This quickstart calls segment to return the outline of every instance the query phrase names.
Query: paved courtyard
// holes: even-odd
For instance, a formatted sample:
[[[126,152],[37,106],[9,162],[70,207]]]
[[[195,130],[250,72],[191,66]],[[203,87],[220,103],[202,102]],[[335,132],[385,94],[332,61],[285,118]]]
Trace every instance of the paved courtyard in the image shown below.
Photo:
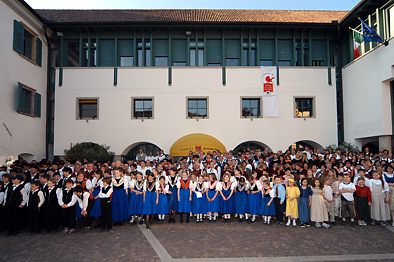
[[[255,261],[394,261],[394,229],[377,226],[355,227],[338,225],[329,229],[305,228],[296,228],[277,225],[265,225],[261,223],[249,224],[240,224],[236,222],[229,224],[219,221],[215,223],[165,224],[154,224],[149,231],[143,226],[126,225],[114,227],[113,231],[103,233],[98,230],[92,230],[87,233],[77,233],[66,235],[62,233],[52,234],[36,234],[22,233],[13,237],[6,237],[4,234],[0,235],[0,261],[161,261]]]

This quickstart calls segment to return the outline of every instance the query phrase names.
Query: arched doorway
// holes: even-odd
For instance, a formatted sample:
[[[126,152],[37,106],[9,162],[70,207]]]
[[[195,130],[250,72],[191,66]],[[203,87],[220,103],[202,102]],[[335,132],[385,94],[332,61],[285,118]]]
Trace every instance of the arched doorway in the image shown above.
[[[243,152],[247,150],[259,150],[262,152],[266,150],[267,149],[271,152],[272,152],[271,148],[265,144],[261,142],[257,141],[247,141],[245,142],[244,142],[235,147],[233,151],[234,153]]]
[[[31,162],[33,160],[34,156],[33,154],[27,153],[23,153],[18,155],[18,160],[23,161]]]
[[[319,143],[309,140],[301,140],[296,142],[291,145],[290,145],[289,149],[302,150],[306,148],[304,147],[308,147],[312,149],[316,149],[323,150],[324,148]]]
[[[188,156],[190,151],[195,153],[202,152],[206,153],[216,151],[223,153],[227,150],[225,147],[219,140],[212,136],[198,133],[193,133],[195,134],[190,134],[182,137],[175,142],[173,144],[170,149],[170,155],[174,157],[183,156]]]
[[[146,142],[139,142],[131,145],[124,150],[122,155],[123,155],[124,160],[135,160],[138,153],[139,153],[140,149],[144,150],[143,151],[146,155],[150,155],[157,156],[161,148],[156,145],[152,143]]]
[[[374,154],[380,153],[379,152],[379,141],[372,141],[367,143],[362,147],[362,151],[365,152],[365,148],[367,147],[369,148],[369,152],[373,153]]]

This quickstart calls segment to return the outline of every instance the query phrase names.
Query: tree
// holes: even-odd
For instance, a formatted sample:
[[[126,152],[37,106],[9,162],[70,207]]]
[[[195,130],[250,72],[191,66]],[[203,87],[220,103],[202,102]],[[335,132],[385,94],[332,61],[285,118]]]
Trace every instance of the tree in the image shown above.
[[[114,153],[110,151],[109,150],[110,147],[105,145],[99,145],[95,143],[89,142],[85,142],[81,143],[78,143],[74,145],[71,149],[63,151],[65,152],[65,156],[67,160],[73,162],[77,161],[81,161],[85,159],[89,161],[93,161],[96,160],[100,162],[103,162],[112,161],[114,156]]]

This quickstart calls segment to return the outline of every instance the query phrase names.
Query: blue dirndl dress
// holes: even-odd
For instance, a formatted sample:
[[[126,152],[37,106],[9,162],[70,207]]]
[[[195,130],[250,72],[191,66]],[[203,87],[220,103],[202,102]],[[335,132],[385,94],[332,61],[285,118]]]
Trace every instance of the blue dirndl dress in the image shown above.
[[[101,200],[98,198],[94,200],[93,205],[91,211],[90,209],[89,217],[96,218],[102,217],[101,216]],[[97,197],[100,192],[100,186],[96,186],[93,191],[92,193],[93,197]]]
[[[164,215],[169,213],[169,211],[168,198],[166,193],[161,192],[159,195],[158,204],[156,208],[156,213],[160,215]]]
[[[234,197],[233,196],[229,199],[225,201],[224,200],[220,195],[221,203],[221,213],[226,214],[232,214],[234,212],[233,205],[233,201]],[[223,195],[227,198],[230,194],[231,193],[231,189],[225,189],[227,190],[222,190]]]
[[[300,197],[298,201],[299,219],[301,224],[309,223],[310,219],[310,215],[309,198],[313,193],[310,187],[308,187],[305,189],[304,189],[301,187],[299,187],[300,191]]]
[[[156,201],[156,186],[154,181],[152,186],[147,182],[146,181],[147,184],[145,192],[145,199],[143,207],[143,210],[142,214],[145,215],[152,215],[157,214]]]
[[[271,199],[270,195],[268,192],[267,195],[266,193],[262,199],[262,206],[261,215],[266,216],[274,216],[276,215],[274,201],[271,202],[270,206],[267,205]]]
[[[178,207],[177,211],[180,213],[187,213],[191,212],[191,201],[189,201],[190,195],[190,189],[188,188],[182,188],[182,184],[181,186],[180,193],[180,200],[178,203]]]
[[[135,215],[142,215],[143,211],[144,202],[143,201],[143,194],[138,194],[138,196],[135,192],[131,192],[131,194],[128,209],[128,213],[130,216]],[[139,192],[143,192],[143,182],[142,180],[139,184],[137,180],[134,189]]]
[[[206,195],[204,192],[203,188],[197,184],[196,187],[195,192],[193,192],[192,212],[194,214],[206,214],[207,212],[206,206],[207,200]],[[196,192],[198,192],[202,194],[202,197],[198,198]]]
[[[122,222],[128,219],[128,196],[125,190],[124,185],[119,179],[113,179],[117,181],[117,185],[113,184],[112,205],[112,218],[113,222]]]
[[[235,213],[241,215],[239,214],[243,214],[248,213],[249,209],[248,208],[248,195],[245,189],[240,189],[238,186],[237,188],[234,196],[235,204],[234,202],[235,208]]]
[[[220,212],[220,197],[218,194],[217,196],[213,202],[208,202],[207,212]],[[216,189],[209,189],[207,194],[209,198],[213,198],[216,193]]]
[[[253,215],[257,215],[261,214],[262,195],[261,192],[260,192],[253,194],[252,193],[252,192],[256,192],[258,189],[256,185],[255,185],[251,187],[251,191],[250,192],[248,195],[249,210],[249,214]]]

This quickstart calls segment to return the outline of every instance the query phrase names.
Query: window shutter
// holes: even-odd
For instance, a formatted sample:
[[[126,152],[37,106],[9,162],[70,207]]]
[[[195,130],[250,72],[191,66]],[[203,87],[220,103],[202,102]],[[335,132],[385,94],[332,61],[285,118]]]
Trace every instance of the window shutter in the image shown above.
[[[18,112],[22,112],[23,110],[23,85],[20,83],[19,82],[17,86],[16,99],[16,111]]]
[[[23,25],[19,22],[15,20],[14,21],[14,33],[13,44],[13,48],[16,52],[21,53],[23,53],[24,45],[24,29]]]
[[[37,117],[41,117],[41,95],[39,93],[35,93],[34,100],[34,116]]]
[[[36,40],[36,61],[37,65],[41,66],[42,64],[42,42],[38,37]]]

